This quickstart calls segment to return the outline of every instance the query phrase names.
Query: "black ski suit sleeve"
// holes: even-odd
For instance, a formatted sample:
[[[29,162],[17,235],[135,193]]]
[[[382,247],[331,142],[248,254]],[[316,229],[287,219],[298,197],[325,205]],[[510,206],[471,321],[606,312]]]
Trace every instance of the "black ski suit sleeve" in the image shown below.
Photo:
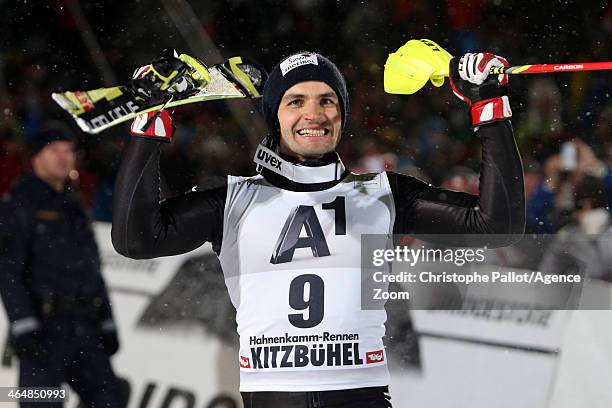
[[[443,189],[431,186],[415,178],[394,173],[388,173],[396,211],[394,234],[496,234],[485,242],[475,240],[468,243],[477,245],[502,246],[511,244],[523,234],[525,226],[525,205],[522,162],[513,135],[512,127],[510,121],[499,121],[482,127],[477,131],[482,143],[482,156],[478,196]],[[440,242],[449,242],[453,241],[457,244],[465,244],[464,238],[440,237]]]
[[[207,242],[212,242],[214,250],[219,254],[223,229],[222,225],[227,188],[226,180],[216,187],[194,191],[186,194],[162,200],[160,194],[160,142],[137,138],[132,138],[123,157],[116,184],[113,201],[112,243],[119,253],[130,258],[143,259],[180,254],[194,249]]]

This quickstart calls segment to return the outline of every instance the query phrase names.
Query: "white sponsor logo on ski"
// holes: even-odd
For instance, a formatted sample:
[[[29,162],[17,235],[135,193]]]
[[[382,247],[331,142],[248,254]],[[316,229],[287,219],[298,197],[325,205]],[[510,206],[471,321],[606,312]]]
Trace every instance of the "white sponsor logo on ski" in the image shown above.
[[[139,106],[132,101],[129,101],[123,105],[118,106],[113,108],[102,114],[95,117],[89,121],[90,128],[96,129],[109,124],[135,112],[139,109]]]
[[[556,70],[563,70],[582,69],[584,66],[581,64],[566,64],[564,65],[556,65],[553,67],[555,71]]]
[[[318,65],[318,61],[316,55],[304,53],[305,54],[299,54],[293,55],[289,57],[280,63],[280,67],[283,77],[290,71],[300,66],[309,64]]]

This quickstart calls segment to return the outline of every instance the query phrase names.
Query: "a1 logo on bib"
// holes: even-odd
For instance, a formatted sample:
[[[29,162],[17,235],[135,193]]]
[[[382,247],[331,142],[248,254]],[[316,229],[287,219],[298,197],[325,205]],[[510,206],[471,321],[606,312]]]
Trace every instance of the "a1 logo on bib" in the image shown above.
[[[330,251],[320,223],[313,206],[301,205],[292,210],[287,219],[279,236],[269,263],[276,264],[290,262],[292,261],[295,250],[299,248],[310,248],[314,257],[330,256]],[[322,210],[333,210],[335,214],[335,235],[346,235],[346,222],[345,201],[344,197],[338,196],[331,202],[322,204]],[[305,237],[299,237],[303,227],[307,236]]]

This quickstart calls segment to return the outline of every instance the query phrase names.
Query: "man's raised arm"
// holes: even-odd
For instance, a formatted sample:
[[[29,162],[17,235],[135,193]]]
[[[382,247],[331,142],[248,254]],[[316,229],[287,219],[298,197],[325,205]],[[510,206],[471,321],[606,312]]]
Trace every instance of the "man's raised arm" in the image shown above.
[[[451,59],[450,67],[451,85],[456,96],[470,106],[470,121],[482,141],[482,156],[478,196],[437,188],[412,178],[391,173],[389,177],[396,207],[395,233],[430,234],[498,234],[486,244],[493,246],[509,245],[525,230],[525,203],[522,161],[513,136],[512,126],[509,120],[512,115],[507,94],[507,75],[488,75],[491,66],[508,66],[506,59],[487,53],[479,53]]]
[[[162,200],[160,194],[160,168],[161,142],[149,139],[145,137],[135,137],[130,142],[122,160],[114,192],[112,236],[113,245],[120,254],[133,258],[149,258],[180,254],[194,249],[206,242],[212,242],[214,250],[219,253],[222,234],[222,226],[227,187],[226,182],[216,187],[198,189],[183,195]],[[170,116],[166,113],[156,120],[160,121],[170,121]]]

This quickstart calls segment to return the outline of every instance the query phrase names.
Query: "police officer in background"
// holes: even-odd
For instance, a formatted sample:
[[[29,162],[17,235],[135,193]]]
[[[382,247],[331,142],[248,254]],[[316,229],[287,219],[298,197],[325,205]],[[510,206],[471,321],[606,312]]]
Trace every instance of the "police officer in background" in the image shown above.
[[[106,288],[101,274],[99,254],[90,223],[69,182],[75,175],[75,142],[69,130],[58,124],[51,124],[39,133],[32,145],[32,172],[26,175],[0,203],[0,292],[10,323],[9,339],[11,348],[20,360],[19,387],[57,387],[66,382],[79,396],[84,406],[91,407],[125,407],[119,381],[112,370],[110,358],[119,348],[117,333]],[[36,403],[21,402],[22,407]]]

